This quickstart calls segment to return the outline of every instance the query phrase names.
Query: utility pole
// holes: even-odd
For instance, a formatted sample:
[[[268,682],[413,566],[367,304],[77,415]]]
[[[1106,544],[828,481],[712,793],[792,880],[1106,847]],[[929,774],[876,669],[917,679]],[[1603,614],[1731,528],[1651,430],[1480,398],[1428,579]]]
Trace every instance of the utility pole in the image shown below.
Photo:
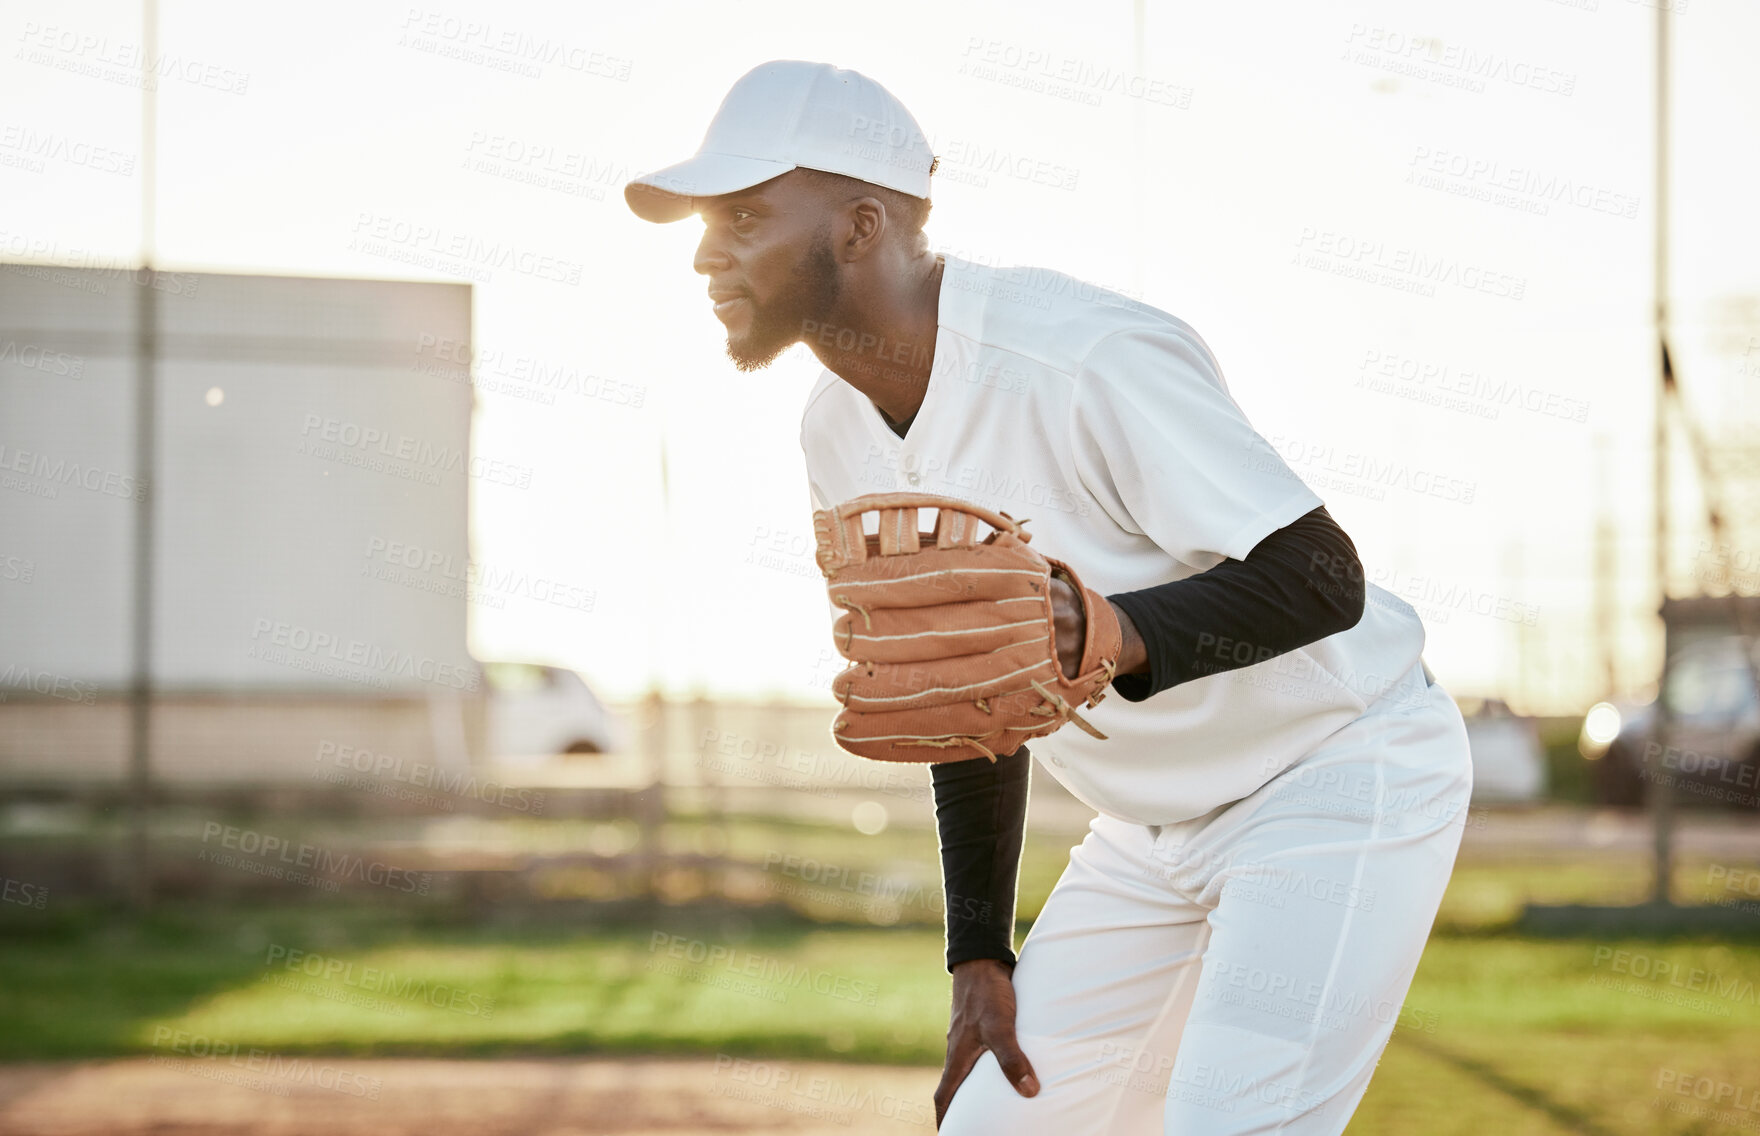
[[[1617,521],[1613,511],[1611,440],[1604,432],[1595,438],[1596,513],[1594,533],[1592,577],[1594,581],[1593,628],[1602,671],[1601,698],[1615,698],[1620,690],[1617,625],[1618,613],[1617,576],[1619,551]]]
[[[1146,139],[1144,99],[1133,99],[1132,104],[1132,131],[1135,156],[1135,175],[1133,189],[1133,217],[1139,233],[1145,231],[1146,219],[1145,198],[1152,148]],[[1132,57],[1135,81],[1146,82],[1146,0],[1133,0]],[[1145,249],[1148,241],[1133,241],[1134,252],[1132,268],[1133,286],[1140,297],[1144,294],[1146,285]]]
[[[135,278],[135,371],[134,394],[136,488],[133,543],[130,711],[130,751],[128,769],[127,889],[129,905],[138,912],[148,910],[152,901],[152,867],[150,858],[151,728],[154,692],[152,678],[157,476],[157,301],[155,263],[157,0],[143,0],[142,79],[142,272]]]
[[[1655,563],[1659,613],[1667,600],[1669,585],[1669,490],[1667,413],[1672,371],[1669,349],[1670,314],[1668,309],[1669,149],[1669,11],[1667,2],[1657,4],[1655,34],[1655,182],[1653,280],[1654,320],[1656,328],[1658,379],[1655,390],[1654,495]],[[1651,739],[1647,798],[1653,826],[1654,876],[1651,900],[1658,905],[1671,904],[1672,850],[1674,819],[1674,788],[1660,757],[1667,751],[1670,730],[1668,640],[1665,620],[1663,659]]]
[[[648,784],[634,799],[640,834],[638,856],[639,889],[645,902],[658,905],[664,857],[664,828],[669,814],[667,796],[668,765],[674,741],[662,676],[662,656],[666,645],[664,632],[671,609],[656,598],[649,603],[650,680],[645,706],[651,726],[647,738]],[[662,564],[672,565],[672,518],[666,413],[662,405],[659,429],[659,463],[662,531],[658,546]],[[654,585],[665,583],[661,571],[655,571],[650,578],[650,596]]]

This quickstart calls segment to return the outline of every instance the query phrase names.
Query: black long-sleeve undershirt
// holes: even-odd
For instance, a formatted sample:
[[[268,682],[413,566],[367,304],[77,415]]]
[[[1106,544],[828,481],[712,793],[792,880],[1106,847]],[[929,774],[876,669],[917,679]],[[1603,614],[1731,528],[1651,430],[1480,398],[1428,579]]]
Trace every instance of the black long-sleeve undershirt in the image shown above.
[[[1366,595],[1363,571],[1352,542],[1322,506],[1265,537],[1243,560],[1228,560],[1186,579],[1108,596],[1130,619],[1144,639],[1149,673],[1117,676],[1111,687],[1124,699],[1137,703],[1185,681],[1262,662],[1354,626],[1362,616]],[[997,958],[1012,966],[1015,901],[1030,768],[1030,753],[1025,746],[993,763],[983,758],[931,766],[946,899],[947,967],[976,958]]]
[[[1243,560],[1226,560],[1209,570],[1178,581],[1106,597],[1126,613],[1146,642],[1150,673],[1118,676],[1111,685],[1122,698],[1137,703],[1180,683],[1264,661],[1355,626],[1363,614],[1366,592],[1363,570],[1352,541],[1321,506],[1261,540]]]
[[[997,958],[1014,965],[1013,938],[1018,871],[1023,842],[1031,757],[1024,745],[1011,755],[999,755],[994,763],[984,758],[935,764],[931,768],[946,906],[947,968],[974,958]]]

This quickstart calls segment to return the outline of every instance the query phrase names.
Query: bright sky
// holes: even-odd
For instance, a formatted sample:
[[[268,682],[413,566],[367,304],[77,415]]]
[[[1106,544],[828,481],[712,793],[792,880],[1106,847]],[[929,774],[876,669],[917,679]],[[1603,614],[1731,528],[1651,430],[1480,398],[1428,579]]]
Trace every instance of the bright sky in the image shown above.
[[[1529,710],[1570,710],[1602,696],[1592,603],[1598,563],[1616,575],[1622,677],[1635,685],[1656,668],[1650,528],[1652,0],[1490,0],[1482,4],[1296,1],[1151,6],[1137,67],[1131,6],[910,0],[866,7],[754,0],[697,4],[388,3],[324,0],[273,10],[201,0],[162,0],[158,251],[162,268],[405,278],[456,277],[406,260],[455,241],[511,244],[542,259],[530,273],[501,268],[477,288],[478,452],[534,465],[531,487],[474,486],[474,554],[594,590],[594,612],[562,619],[539,606],[472,609],[472,642],[480,656],[545,658],[577,667],[610,698],[633,696],[655,678],[677,693],[823,695],[829,617],[812,556],[798,418],[818,366],[801,348],[764,373],[735,372],[690,261],[701,224],[646,225],[621,203],[628,177],[689,156],[730,83],[770,58],[820,59],[868,73],[903,98],[942,155],[930,240],[971,259],[1047,266],[1136,293],[1193,324],[1217,353],[1236,398],[1351,534],[1373,575],[1425,615],[1430,666],[1456,694],[1502,694]],[[0,2],[0,257],[139,256],[139,94],[125,80],[140,41],[138,4]],[[1760,376],[1760,353],[1728,319],[1760,292],[1760,234],[1751,212],[1760,154],[1749,144],[1760,92],[1751,61],[1760,8],[1746,0],[1675,0],[1674,282],[1681,381],[1705,393]],[[25,146],[47,133],[109,156],[28,167]],[[1449,274],[1434,283],[1395,268],[1391,284],[1355,278],[1352,266],[1421,260]],[[1353,472],[1366,462],[1450,486],[1451,501]],[[1619,544],[1610,557],[1592,541],[1598,501],[1617,516]],[[1721,422],[1760,414],[1737,393],[1711,415]],[[661,435],[670,456],[671,521],[661,511]],[[565,391],[529,380],[531,366],[574,376]],[[1082,81],[1111,69],[1145,97]],[[548,41],[565,49],[547,64],[521,54]],[[1010,177],[1017,163],[1057,178]],[[1696,502],[1683,465],[1681,505]]]

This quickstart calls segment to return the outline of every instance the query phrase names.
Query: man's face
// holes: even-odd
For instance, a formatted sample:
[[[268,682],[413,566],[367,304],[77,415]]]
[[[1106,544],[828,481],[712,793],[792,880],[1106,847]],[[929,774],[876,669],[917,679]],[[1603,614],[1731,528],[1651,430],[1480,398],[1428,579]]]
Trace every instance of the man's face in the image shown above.
[[[792,172],[751,189],[699,201],[705,232],[694,259],[694,270],[707,277],[716,315],[728,330],[727,354],[741,372],[764,368],[832,310],[841,288],[840,269],[832,250],[830,212],[822,194]]]

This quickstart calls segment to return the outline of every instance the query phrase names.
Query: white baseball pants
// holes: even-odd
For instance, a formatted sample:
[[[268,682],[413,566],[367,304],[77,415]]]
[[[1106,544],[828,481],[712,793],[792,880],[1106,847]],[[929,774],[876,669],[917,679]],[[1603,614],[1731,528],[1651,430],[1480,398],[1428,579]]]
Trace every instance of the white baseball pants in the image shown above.
[[[1343,1132],[1393,1031],[1450,875],[1465,824],[1472,777],[1464,724],[1453,701],[1419,664],[1398,689],[1248,797],[1186,822],[1157,828],[1097,816],[1024,941],[1015,973],[1018,1038],[1042,1085],[1036,1098],[1020,1097],[986,1052],[959,1089],[939,1129],[943,1134],[1241,1136],[1249,1133],[1332,1134]]]

